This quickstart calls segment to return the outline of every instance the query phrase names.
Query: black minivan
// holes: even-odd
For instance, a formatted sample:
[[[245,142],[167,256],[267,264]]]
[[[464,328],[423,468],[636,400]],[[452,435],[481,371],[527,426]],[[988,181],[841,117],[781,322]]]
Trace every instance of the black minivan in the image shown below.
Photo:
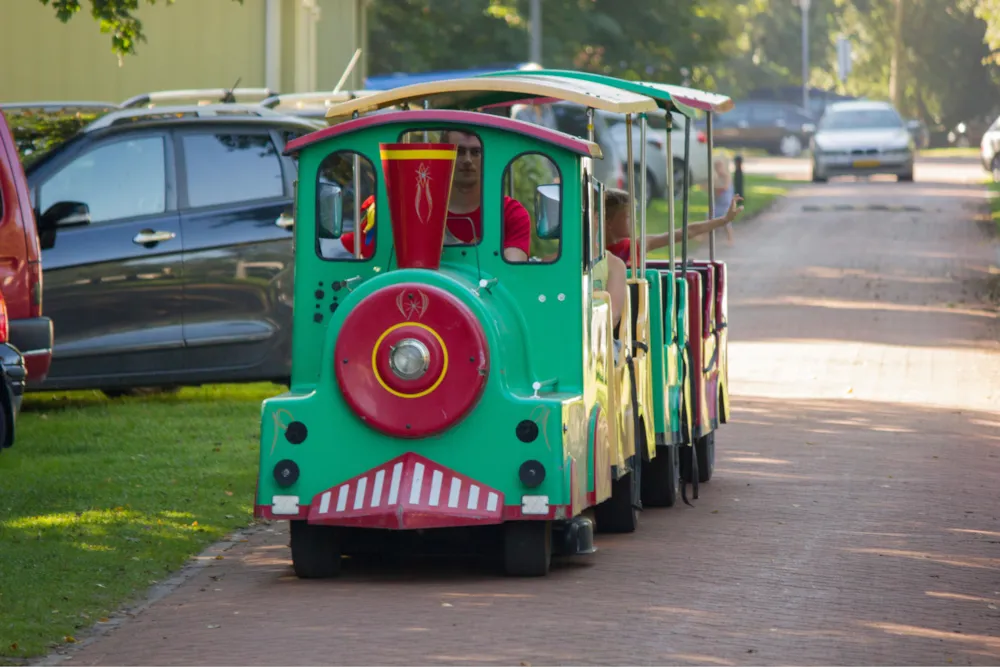
[[[282,154],[286,142],[325,125],[248,103],[114,109],[45,153],[25,156],[25,167],[42,246],[46,314],[53,320],[54,346],[51,368],[41,389],[97,388],[116,396],[139,388],[236,381],[287,381],[290,371],[293,258],[292,233],[295,162]]]

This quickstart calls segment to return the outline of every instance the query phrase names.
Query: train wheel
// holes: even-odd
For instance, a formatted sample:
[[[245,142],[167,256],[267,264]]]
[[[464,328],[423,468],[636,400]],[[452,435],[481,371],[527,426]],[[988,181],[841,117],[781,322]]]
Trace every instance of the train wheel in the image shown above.
[[[341,546],[338,531],[335,527],[310,524],[302,520],[290,521],[290,542],[294,572],[298,578],[326,578],[335,576],[339,573],[341,564]]]
[[[546,576],[550,569],[552,553],[552,526],[550,521],[512,521],[504,524],[504,568],[507,575],[523,577]]]
[[[644,477],[641,490],[643,506],[655,507],[671,507],[676,504],[680,486],[680,469],[678,451],[678,445],[658,445],[656,452],[656,456],[653,460],[644,463]]]
[[[713,431],[696,441],[695,448],[698,464],[698,474],[699,482],[702,483],[710,481],[714,470],[715,454],[715,432]]]

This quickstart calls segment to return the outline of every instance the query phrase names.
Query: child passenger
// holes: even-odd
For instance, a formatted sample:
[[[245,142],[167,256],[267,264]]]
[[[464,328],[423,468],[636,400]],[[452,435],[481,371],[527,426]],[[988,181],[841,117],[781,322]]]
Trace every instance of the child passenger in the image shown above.
[[[625,190],[610,188],[605,190],[605,222],[606,246],[609,252],[628,264],[630,258],[630,232],[629,197]],[[706,234],[717,228],[730,224],[743,210],[742,197],[736,194],[732,199],[725,214],[714,219],[688,224],[688,237],[692,238]],[[646,236],[647,252],[667,246],[670,241],[669,231],[664,233]],[[680,243],[683,237],[683,229],[676,229],[673,236],[675,242]]]

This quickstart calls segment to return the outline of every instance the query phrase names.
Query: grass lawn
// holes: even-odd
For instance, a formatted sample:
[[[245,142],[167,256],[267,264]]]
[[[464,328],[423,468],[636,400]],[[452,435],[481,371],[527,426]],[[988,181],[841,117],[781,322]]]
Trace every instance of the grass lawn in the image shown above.
[[[738,225],[741,220],[757,213],[773,202],[775,198],[783,196],[796,182],[763,175],[744,174],[744,211],[734,224]],[[667,202],[663,199],[654,199],[647,211],[647,234],[655,234],[667,231],[669,223]],[[696,186],[692,189],[689,201],[689,221],[693,222],[708,219],[708,200],[706,191],[700,187]],[[707,243],[707,235],[696,239],[689,239],[689,253],[703,243]],[[669,248],[662,248],[651,253],[651,257],[664,259],[669,257]],[[681,216],[681,202],[679,198],[675,205],[675,223],[679,229]],[[676,253],[680,254],[680,241],[676,245]],[[726,234],[721,228],[717,233],[717,239],[719,234]],[[725,212],[717,211],[716,216],[720,216]]]
[[[991,194],[990,203],[992,219],[997,228],[997,233],[1000,234],[1000,183],[993,182],[991,177],[987,182],[987,186]]]
[[[16,445],[0,455],[0,661],[44,654],[53,643],[72,642],[77,629],[89,627],[183,566],[190,557],[227,534],[250,524],[257,469],[260,401],[285,389],[276,385],[256,384],[185,389],[174,395],[109,400],[97,391],[29,394],[19,420]]]

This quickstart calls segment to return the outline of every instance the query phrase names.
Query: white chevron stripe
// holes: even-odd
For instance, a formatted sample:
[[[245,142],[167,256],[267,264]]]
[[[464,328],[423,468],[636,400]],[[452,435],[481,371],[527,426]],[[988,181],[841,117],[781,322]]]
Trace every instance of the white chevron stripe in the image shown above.
[[[385,470],[379,470],[376,474],[372,492],[371,503],[371,508],[379,507],[380,503],[383,485],[383,481],[385,476]]]
[[[409,500],[409,504],[419,504],[423,482],[424,466],[423,464],[418,462],[414,466],[414,474],[412,479],[412,483]]]
[[[469,496],[467,505],[467,509],[471,510],[475,510],[478,506],[479,488],[476,484],[470,485]]]
[[[353,507],[356,510],[361,509],[364,505],[365,490],[366,492],[368,477],[363,477],[358,480],[357,490],[355,496],[355,501]]]
[[[388,502],[391,505],[397,502],[403,464],[400,462],[394,466],[390,487]]]
[[[320,514],[324,514],[328,511],[332,492],[328,491],[323,494],[321,498],[321,502],[319,512]]]
[[[429,502],[429,506],[437,506],[439,502],[443,476],[442,472],[439,470],[434,470],[432,476],[432,481]]]
[[[458,504],[461,487],[461,482],[459,478],[452,478],[450,492],[449,491],[448,508],[456,508]]]
[[[336,512],[343,512],[346,506],[350,485],[346,484],[340,488],[336,509]]]

